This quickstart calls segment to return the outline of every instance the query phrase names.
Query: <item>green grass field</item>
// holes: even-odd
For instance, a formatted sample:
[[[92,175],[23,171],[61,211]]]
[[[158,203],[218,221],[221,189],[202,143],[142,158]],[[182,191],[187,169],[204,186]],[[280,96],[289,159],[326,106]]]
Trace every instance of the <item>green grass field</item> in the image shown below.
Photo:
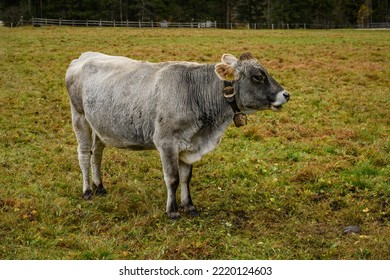
[[[390,31],[337,30],[333,31],[290,30],[286,31],[151,29],[22,27],[12,29],[0,28],[0,259],[390,259]],[[70,61],[88,50],[152,61],[184,60],[216,64],[223,53],[239,54],[251,51],[268,70],[291,94],[291,100],[281,112],[263,111],[249,117],[249,124],[242,128],[229,127],[220,146],[195,165],[192,186],[192,197],[201,214],[198,218],[185,217],[175,222],[165,216],[166,190],[157,151],[135,152],[107,148],[103,162],[103,175],[108,195],[88,201],[82,199],[82,180],[77,157],[77,144],[72,130],[69,103],[64,83],[64,75]],[[343,228],[352,225],[361,226],[361,233],[343,235]]]

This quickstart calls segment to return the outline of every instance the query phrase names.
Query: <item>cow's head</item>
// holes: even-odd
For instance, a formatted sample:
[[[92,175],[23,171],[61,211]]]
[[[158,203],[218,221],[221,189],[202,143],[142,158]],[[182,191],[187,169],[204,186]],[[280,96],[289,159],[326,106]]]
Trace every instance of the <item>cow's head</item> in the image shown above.
[[[220,79],[233,82],[236,89],[237,98],[237,103],[243,113],[248,114],[253,113],[258,110],[267,109],[277,110],[281,109],[282,105],[288,101],[290,97],[288,92],[283,89],[267,72],[265,68],[249,53],[243,53],[238,60],[235,56],[228,54],[224,54],[221,59],[222,63],[217,64],[215,67],[215,71]]]

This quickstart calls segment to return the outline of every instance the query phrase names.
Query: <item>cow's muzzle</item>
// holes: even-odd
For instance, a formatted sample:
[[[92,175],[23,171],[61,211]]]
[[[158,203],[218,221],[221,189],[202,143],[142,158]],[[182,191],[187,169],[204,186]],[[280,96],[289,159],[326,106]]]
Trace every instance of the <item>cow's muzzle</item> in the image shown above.
[[[278,92],[276,95],[276,99],[275,101],[271,103],[271,109],[275,111],[280,110],[282,107],[282,105],[289,101],[290,97],[290,94],[286,91],[285,90]]]

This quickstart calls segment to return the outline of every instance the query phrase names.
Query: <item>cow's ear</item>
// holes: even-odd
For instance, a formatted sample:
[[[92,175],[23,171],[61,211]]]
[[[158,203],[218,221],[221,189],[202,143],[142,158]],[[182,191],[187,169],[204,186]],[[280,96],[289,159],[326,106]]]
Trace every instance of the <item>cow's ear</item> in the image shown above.
[[[230,54],[223,54],[221,59],[222,63],[223,63],[234,66],[237,63],[238,59],[234,56]]]
[[[217,75],[220,79],[230,81],[235,80],[236,76],[236,70],[231,66],[224,63],[220,63],[215,66],[215,71]]]

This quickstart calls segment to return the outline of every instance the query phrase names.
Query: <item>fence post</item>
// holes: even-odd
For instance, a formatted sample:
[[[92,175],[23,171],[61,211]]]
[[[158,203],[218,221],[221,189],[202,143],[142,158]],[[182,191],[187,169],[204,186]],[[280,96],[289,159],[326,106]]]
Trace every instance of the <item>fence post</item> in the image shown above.
[[[116,23],[114,19],[113,22],[113,27],[116,27]]]
[[[274,30],[274,24],[271,24],[272,30]]]
[[[139,28],[141,28],[141,20],[139,20]]]
[[[86,19],[86,27],[88,27],[88,19]]]
[[[34,17],[32,17],[32,25],[34,28]]]

